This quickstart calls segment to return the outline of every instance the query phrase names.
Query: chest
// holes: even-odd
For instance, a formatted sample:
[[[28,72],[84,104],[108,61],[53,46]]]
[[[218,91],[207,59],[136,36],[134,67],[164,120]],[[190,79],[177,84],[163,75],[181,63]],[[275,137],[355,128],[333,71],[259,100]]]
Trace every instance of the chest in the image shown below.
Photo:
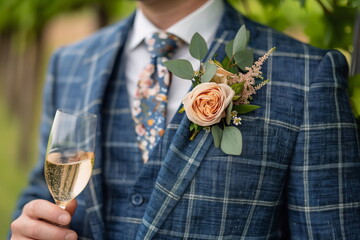
[[[212,145],[207,152],[198,169],[187,188],[174,209],[168,216],[163,228],[176,232],[184,232],[184,226],[188,226],[188,231],[200,233],[206,235],[216,235],[225,229],[235,235],[241,233],[239,226],[243,226],[250,215],[259,216],[258,221],[270,224],[279,213],[277,210],[282,203],[283,192],[292,152],[293,144],[296,139],[296,129],[289,124],[284,126],[281,121],[271,120],[267,114],[271,114],[270,109],[279,109],[277,101],[273,101],[270,106],[265,106],[257,112],[244,116],[240,128],[243,135],[243,152],[241,156],[232,156],[226,155]],[[128,93],[123,72],[117,72],[109,82],[102,107],[102,150],[101,163],[103,171],[103,210],[107,239],[118,239],[127,236],[132,240],[137,232],[156,184],[156,180],[164,158],[175,136],[180,123],[184,115],[176,114],[158,146],[154,157],[146,164],[142,163],[141,156],[137,143],[130,107]],[[266,92],[256,100],[265,103]],[[271,227],[262,225],[264,231]],[[213,226],[210,230],[209,223]]]

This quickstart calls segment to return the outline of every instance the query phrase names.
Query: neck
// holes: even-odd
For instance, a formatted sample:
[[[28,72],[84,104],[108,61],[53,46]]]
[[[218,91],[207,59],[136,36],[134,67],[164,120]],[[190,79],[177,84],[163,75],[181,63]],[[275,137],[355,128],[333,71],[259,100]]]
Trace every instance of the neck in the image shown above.
[[[197,9],[209,0],[144,0],[142,1],[138,1],[138,6],[143,12],[146,17],[156,26],[161,30],[165,30]]]

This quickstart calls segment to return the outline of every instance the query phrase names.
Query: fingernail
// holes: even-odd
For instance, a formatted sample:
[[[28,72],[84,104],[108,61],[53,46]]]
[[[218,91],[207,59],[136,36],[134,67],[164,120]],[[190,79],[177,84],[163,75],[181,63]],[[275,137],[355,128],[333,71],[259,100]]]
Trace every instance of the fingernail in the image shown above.
[[[63,214],[58,217],[58,222],[61,224],[65,224],[63,225],[68,224],[69,220],[70,220],[68,215],[67,214]]]
[[[68,240],[76,240],[77,238],[76,234],[72,232],[71,232],[67,234],[66,235],[65,239]]]

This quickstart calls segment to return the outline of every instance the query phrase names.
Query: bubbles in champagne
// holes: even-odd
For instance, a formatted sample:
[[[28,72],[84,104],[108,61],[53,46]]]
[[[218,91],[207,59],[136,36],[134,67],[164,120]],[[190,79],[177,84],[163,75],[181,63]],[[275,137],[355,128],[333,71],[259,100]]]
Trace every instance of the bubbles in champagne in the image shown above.
[[[49,189],[55,201],[60,202],[68,202],[75,198],[86,186],[91,176],[94,160],[94,152],[86,152],[80,151],[72,155],[68,155],[63,152],[55,151],[50,151],[47,156],[45,163],[45,178]]]

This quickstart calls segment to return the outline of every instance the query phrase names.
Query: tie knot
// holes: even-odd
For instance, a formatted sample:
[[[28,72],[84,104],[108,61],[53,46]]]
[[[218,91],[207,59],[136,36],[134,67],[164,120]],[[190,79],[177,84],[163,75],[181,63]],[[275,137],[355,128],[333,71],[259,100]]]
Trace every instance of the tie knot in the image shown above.
[[[170,58],[174,53],[177,48],[182,46],[184,43],[181,39],[172,34],[164,32],[158,32],[152,34],[145,38],[145,44],[152,57],[165,57]]]

